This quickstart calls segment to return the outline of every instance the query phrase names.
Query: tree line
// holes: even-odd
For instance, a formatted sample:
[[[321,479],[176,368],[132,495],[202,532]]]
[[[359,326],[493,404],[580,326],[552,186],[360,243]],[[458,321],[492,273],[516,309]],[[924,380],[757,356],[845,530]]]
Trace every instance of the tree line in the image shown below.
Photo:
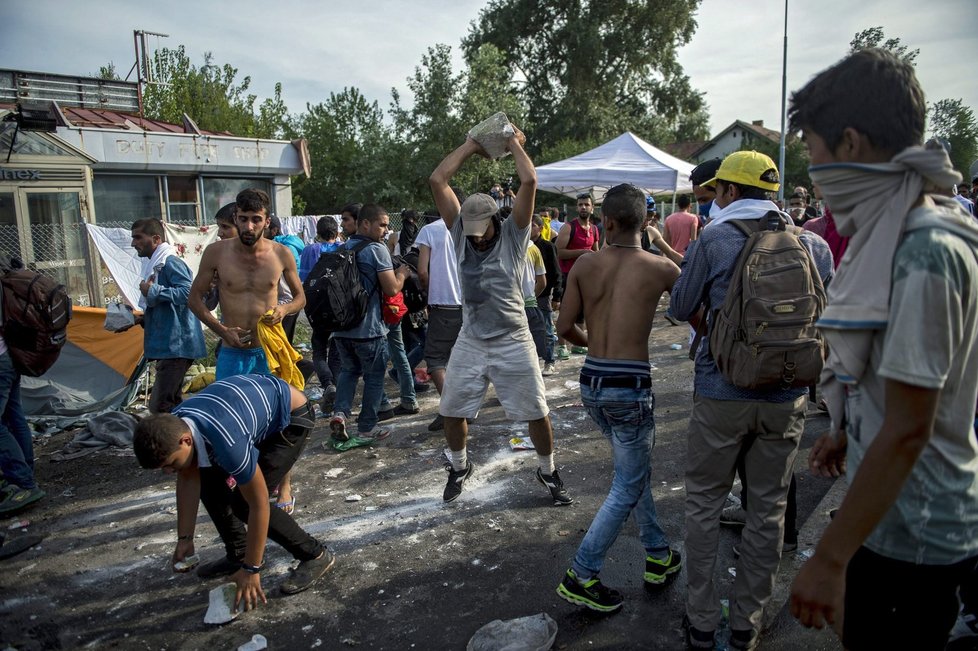
[[[282,99],[281,83],[276,84],[273,97],[260,100],[250,90],[251,80],[229,64],[216,65],[208,52],[201,66],[194,65],[183,47],[158,49],[153,60],[155,78],[162,83],[146,86],[143,109],[148,117],[179,124],[185,112],[203,129],[261,138],[308,140],[313,175],[293,178],[293,214],[332,214],[350,200],[378,202],[391,207],[425,208],[431,203],[426,178],[445,154],[461,142],[469,128],[498,110],[532,134],[527,148],[537,164],[545,164],[583,152],[627,130],[657,145],[708,139],[708,113],[702,92],[693,88],[677,59],[677,49],[697,29],[693,14],[700,0],[647,3],[628,0],[491,0],[460,43],[464,64],[462,70],[453,69],[451,45],[439,44],[429,47],[407,80],[408,98],[392,88],[386,110],[353,85],[332,93],[323,101],[307,104],[304,111],[291,113]],[[973,112],[959,100],[944,99],[931,106],[932,133],[949,141],[953,163],[965,175],[978,153],[978,129]],[[455,179],[465,192],[483,190],[514,175],[513,163],[506,159],[468,164]],[[913,62],[918,53],[874,26],[855,35],[849,48],[884,47]],[[785,183],[809,186],[807,152],[798,138],[788,138]],[[777,144],[761,143],[757,147],[777,160]],[[114,76],[112,64],[101,69],[100,76]]]

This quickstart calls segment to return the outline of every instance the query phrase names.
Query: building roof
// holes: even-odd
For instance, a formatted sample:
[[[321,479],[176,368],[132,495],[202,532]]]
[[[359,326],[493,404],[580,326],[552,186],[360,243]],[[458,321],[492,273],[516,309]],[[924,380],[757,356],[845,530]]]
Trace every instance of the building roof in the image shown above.
[[[174,133],[198,133],[202,135],[233,135],[227,132],[219,132],[200,129],[195,130],[187,125],[178,125],[148,118],[141,118],[137,115],[101,109],[89,109],[73,107],[62,107],[61,110],[72,126],[94,128],[142,130],[149,132]]]
[[[104,129],[116,129],[164,133],[233,136],[230,132],[224,131],[220,132],[200,129],[191,121],[183,125],[179,125],[148,118],[140,118],[138,115],[103,109],[92,109],[57,105],[58,109],[67,123],[62,126]],[[16,111],[18,107],[14,104],[0,103],[0,110]]]
[[[774,142],[780,142],[781,132],[764,127],[762,121],[757,121],[753,123],[740,120],[736,120],[703,144],[690,154],[690,159],[697,158],[705,151],[714,145],[729,132],[735,129],[738,129],[752,133],[754,136],[767,139]]]
[[[677,158],[688,161],[693,160],[693,154],[707,144],[707,141],[692,141],[678,142],[660,146],[662,150]]]

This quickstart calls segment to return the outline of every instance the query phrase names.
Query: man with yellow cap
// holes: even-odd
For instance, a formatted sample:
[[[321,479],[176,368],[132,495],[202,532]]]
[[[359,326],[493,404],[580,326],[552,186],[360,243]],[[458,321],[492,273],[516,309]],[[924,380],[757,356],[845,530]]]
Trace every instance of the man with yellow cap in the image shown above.
[[[780,559],[787,493],[792,466],[804,428],[807,389],[778,383],[749,389],[734,385],[720,370],[711,351],[707,336],[696,352],[693,408],[689,424],[686,481],[686,509],[687,601],[684,627],[690,648],[714,649],[714,634],[721,618],[721,607],[713,577],[717,551],[719,519],[732,482],[739,457],[743,457],[750,480],[744,491],[749,503],[735,582],[730,600],[731,649],[753,649],[757,645],[763,608],[770,598]],[[715,176],[702,184],[716,187],[716,197],[707,226],[687,250],[681,273],[671,293],[671,312],[679,320],[690,320],[705,304],[710,329],[714,327],[715,315],[723,304],[748,237],[735,221],[779,220],[788,225],[791,217],[779,210],[767,193],[779,190],[779,173],[770,157],[754,151],[737,151],[724,159]],[[832,257],[826,243],[816,235],[803,231],[798,238],[814,261],[814,267],[824,284],[832,277]]]

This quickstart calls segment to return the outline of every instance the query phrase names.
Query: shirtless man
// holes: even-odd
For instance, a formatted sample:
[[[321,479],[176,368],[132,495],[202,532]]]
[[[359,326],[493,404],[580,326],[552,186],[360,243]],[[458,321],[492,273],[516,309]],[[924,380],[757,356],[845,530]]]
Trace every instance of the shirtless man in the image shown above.
[[[269,197],[264,191],[246,188],[236,196],[235,223],[239,237],[215,242],[206,248],[190,293],[189,306],[199,320],[221,337],[223,344],[217,363],[216,375],[218,379],[240,374],[255,373],[269,374],[268,362],[255,333],[259,319],[270,326],[280,323],[285,316],[298,312],[306,304],[294,257],[287,248],[262,236],[269,223]],[[203,299],[217,271],[218,285],[223,322],[219,321],[208,311]],[[278,284],[283,275],[293,297],[290,302],[278,303]]]
[[[614,612],[622,606],[623,595],[602,585],[598,576],[606,555],[632,510],[646,551],[644,580],[647,585],[660,585],[681,569],[681,556],[670,548],[665,534],[658,523],[650,486],[650,459],[654,436],[654,397],[651,387],[648,341],[656,307],[663,291],[670,291],[679,274],[679,268],[669,260],[641,250],[641,227],[644,221],[646,201],[642,190],[628,184],[614,187],[606,194],[601,215],[607,244],[595,254],[580,257],[569,274],[556,330],[574,345],[589,347],[580,377],[583,405],[613,446],[614,476],[610,492],[591,524],[556,593],[565,600],[601,612]],[[586,334],[575,321],[582,308],[589,317],[589,328]]]

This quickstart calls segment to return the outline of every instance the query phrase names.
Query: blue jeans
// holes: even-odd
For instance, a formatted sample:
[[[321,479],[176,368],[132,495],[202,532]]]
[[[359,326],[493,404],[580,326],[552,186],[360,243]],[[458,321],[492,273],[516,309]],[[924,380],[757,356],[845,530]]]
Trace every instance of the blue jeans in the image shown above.
[[[352,403],[359,378],[363,375],[364,385],[361,407],[358,418],[358,431],[364,433],[369,432],[379,423],[377,414],[383,395],[383,387],[388,358],[388,346],[384,336],[370,339],[334,338],[340,357],[340,370],[337,383],[337,392],[334,405],[334,412],[340,412],[349,417],[352,412]]]
[[[401,406],[411,409],[417,408],[417,400],[414,385],[414,376],[406,353],[401,330],[401,323],[394,325],[389,325],[389,331],[387,337],[387,342],[393,366],[396,371],[399,385]]]
[[[0,424],[0,469],[5,480],[24,489],[30,489],[36,487],[34,475],[34,459],[32,434],[25,417],[20,398],[20,376],[14,367],[10,354],[5,352],[0,357]]]
[[[575,556],[572,567],[579,577],[589,578],[600,573],[606,555],[630,513],[634,513],[640,534],[640,539],[647,553],[664,552],[669,548],[668,540],[657,519],[650,486],[650,459],[654,438],[654,396],[650,389],[618,388],[592,388],[582,383],[581,390],[583,405],[611,444],[614,464],[614,476],[609,494],[593,520]]]

